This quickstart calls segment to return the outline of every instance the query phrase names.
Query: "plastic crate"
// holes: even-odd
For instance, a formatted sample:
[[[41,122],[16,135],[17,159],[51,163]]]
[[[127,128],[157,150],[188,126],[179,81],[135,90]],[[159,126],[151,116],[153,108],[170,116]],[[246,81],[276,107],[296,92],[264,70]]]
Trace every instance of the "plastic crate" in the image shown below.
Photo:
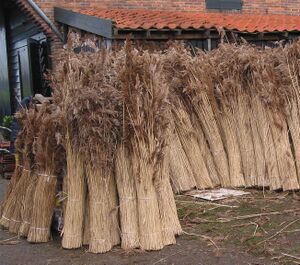
[[[0,151],[0,174],[5,178],[10,178],[11,175],[15,168],[15,156],[11,154],[4,151]],[[0,149],[2,149],[9,150],[10,146],[10,142],[8,141],[0,141]]]

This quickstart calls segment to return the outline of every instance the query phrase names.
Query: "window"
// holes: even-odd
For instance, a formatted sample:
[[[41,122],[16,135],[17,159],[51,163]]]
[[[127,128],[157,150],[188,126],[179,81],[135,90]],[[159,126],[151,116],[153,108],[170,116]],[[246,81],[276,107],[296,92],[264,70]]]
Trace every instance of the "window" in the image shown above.
[[[241,10],[242,8],[242,1],[240,0],[206,0],[206,8],[209,9],[229,10],[235,9],[236,10]]]

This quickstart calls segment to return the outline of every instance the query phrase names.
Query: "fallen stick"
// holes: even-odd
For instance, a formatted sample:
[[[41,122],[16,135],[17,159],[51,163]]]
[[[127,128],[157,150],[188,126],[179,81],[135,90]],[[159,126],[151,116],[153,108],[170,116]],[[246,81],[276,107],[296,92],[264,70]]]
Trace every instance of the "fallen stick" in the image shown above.
[[[298,209],[291,209],[280,212],[277,212],[279,211],[265,213],[255,214],[246,215],[233,217],[231,219],[225,218],[218,218],[218,220],[217,221],[203,220],[191,220],[188,222],[197,224],[202,223],[226,223],[237,220],[243,220],[257,217],[273,215],[279,215],[287,213],[295,212],[300,211],[300,208],[296,208]]]
[[[300,211],[300,208],[296,208],[298,209],[293,209],[285,210],[281,212],[276,211],[272,212],[262,213],[257,214],[253,214],[241,216],[237,216],[230,219],[222,218],[218,218],[219,221],[220,219],[220,222],[229,222],[235,220],[242,220],[252,218],[264,216],[275,215],[280,215],[286,213],[295,212]]]
[[[152,264],[153,265],[155,265],[165,261],[169,258],[178,254],[182,253],[184,251],[182,250],[177,252],[162,258]]]
[[[202,238],[208,240],[218,249],[220,248],[216,245],[216,244],[211,238],[207,236],[194,233],[190,233],[185,231],[183,231],[183,234],[191,236],[201,237]]]
[[[300,257],[298,256],[291,255],[286,253],[280,253],[284,256],[290,257],[294,259],[300,260]]]
[[[288,224],[274,234],[266,239],[261,241],[256,244],[259,245],[272,239],[281,233],[288,227],[300,220],[300,219],[297,219],[293,221]]]
[[[190,204],[201,204],[199,205],[208,204],[215,205],[217,206],[231,208],[237,208],[240,206],[234,206],[222,204],[206,201],[205,202],[195,201],[188,201],[176,200],[176,202]]]

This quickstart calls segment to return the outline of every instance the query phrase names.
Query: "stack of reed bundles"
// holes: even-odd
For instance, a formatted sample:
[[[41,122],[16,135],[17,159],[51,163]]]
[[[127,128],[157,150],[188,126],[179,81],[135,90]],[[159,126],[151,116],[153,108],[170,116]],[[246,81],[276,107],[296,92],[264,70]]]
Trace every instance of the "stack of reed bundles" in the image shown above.
[[[123,249],[157,250],[176,242],[175,236],[182,232],[177,214],[173,192],[177,193],[194,188],[227,187],[259,187],[288,190],[299,189],[300,155],[300,94],[299,75],[300,41],[291,45],[274,49],[259,49],[247,44],[239,45],[222,44],[217,50],[207,53],[200,51],[193,56],[181,45],[173,44],[163,53],[135,49],[128,43],[119,51],[74,54],[70,49],[61,53],[61,61],[51,79],[54,103],[21,110],[17,115],[21,124],[21,130],[16,142],[17,152],[20,158],[1,208],[1,225],[13,232],[26,237],[29,242],[46,242],[51,238],[50,229],[56,191],[57,175],[66,167],[66,173],[63,180],[63,187],[66,197],[63,208],[64,220],[62,247],[69,249],[87,245],[90,252],[99,253],[110,251],[113,246],[120,244]],[[72,37],[80,42],[77,34]]]

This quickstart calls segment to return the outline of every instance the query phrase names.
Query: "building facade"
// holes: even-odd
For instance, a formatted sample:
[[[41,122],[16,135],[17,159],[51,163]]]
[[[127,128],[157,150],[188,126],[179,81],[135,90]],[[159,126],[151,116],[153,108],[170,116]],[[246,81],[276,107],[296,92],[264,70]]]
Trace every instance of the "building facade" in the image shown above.
[[[76,10],[77,9],[104,8],[110,8],[117,9],[115,8],[158,10],[181,11],[204,12],[208,12],[212,10],[217,10],[219,5],[221,11],[244,13],[267,14],[275,14],[296,15],[300,15],[300,0],[189,0],[185,1],[181,0],[109,0],[64,0],[60,1],[56,0],[51,0],[47,1],[43,0],[36,0],[36,2],[45,12],[49,17],[53,17],[53,7],[56,6],[68,9]],[[239,9],[229,7],[240,7]],[[216,8],[209,8],[214,7]]]

